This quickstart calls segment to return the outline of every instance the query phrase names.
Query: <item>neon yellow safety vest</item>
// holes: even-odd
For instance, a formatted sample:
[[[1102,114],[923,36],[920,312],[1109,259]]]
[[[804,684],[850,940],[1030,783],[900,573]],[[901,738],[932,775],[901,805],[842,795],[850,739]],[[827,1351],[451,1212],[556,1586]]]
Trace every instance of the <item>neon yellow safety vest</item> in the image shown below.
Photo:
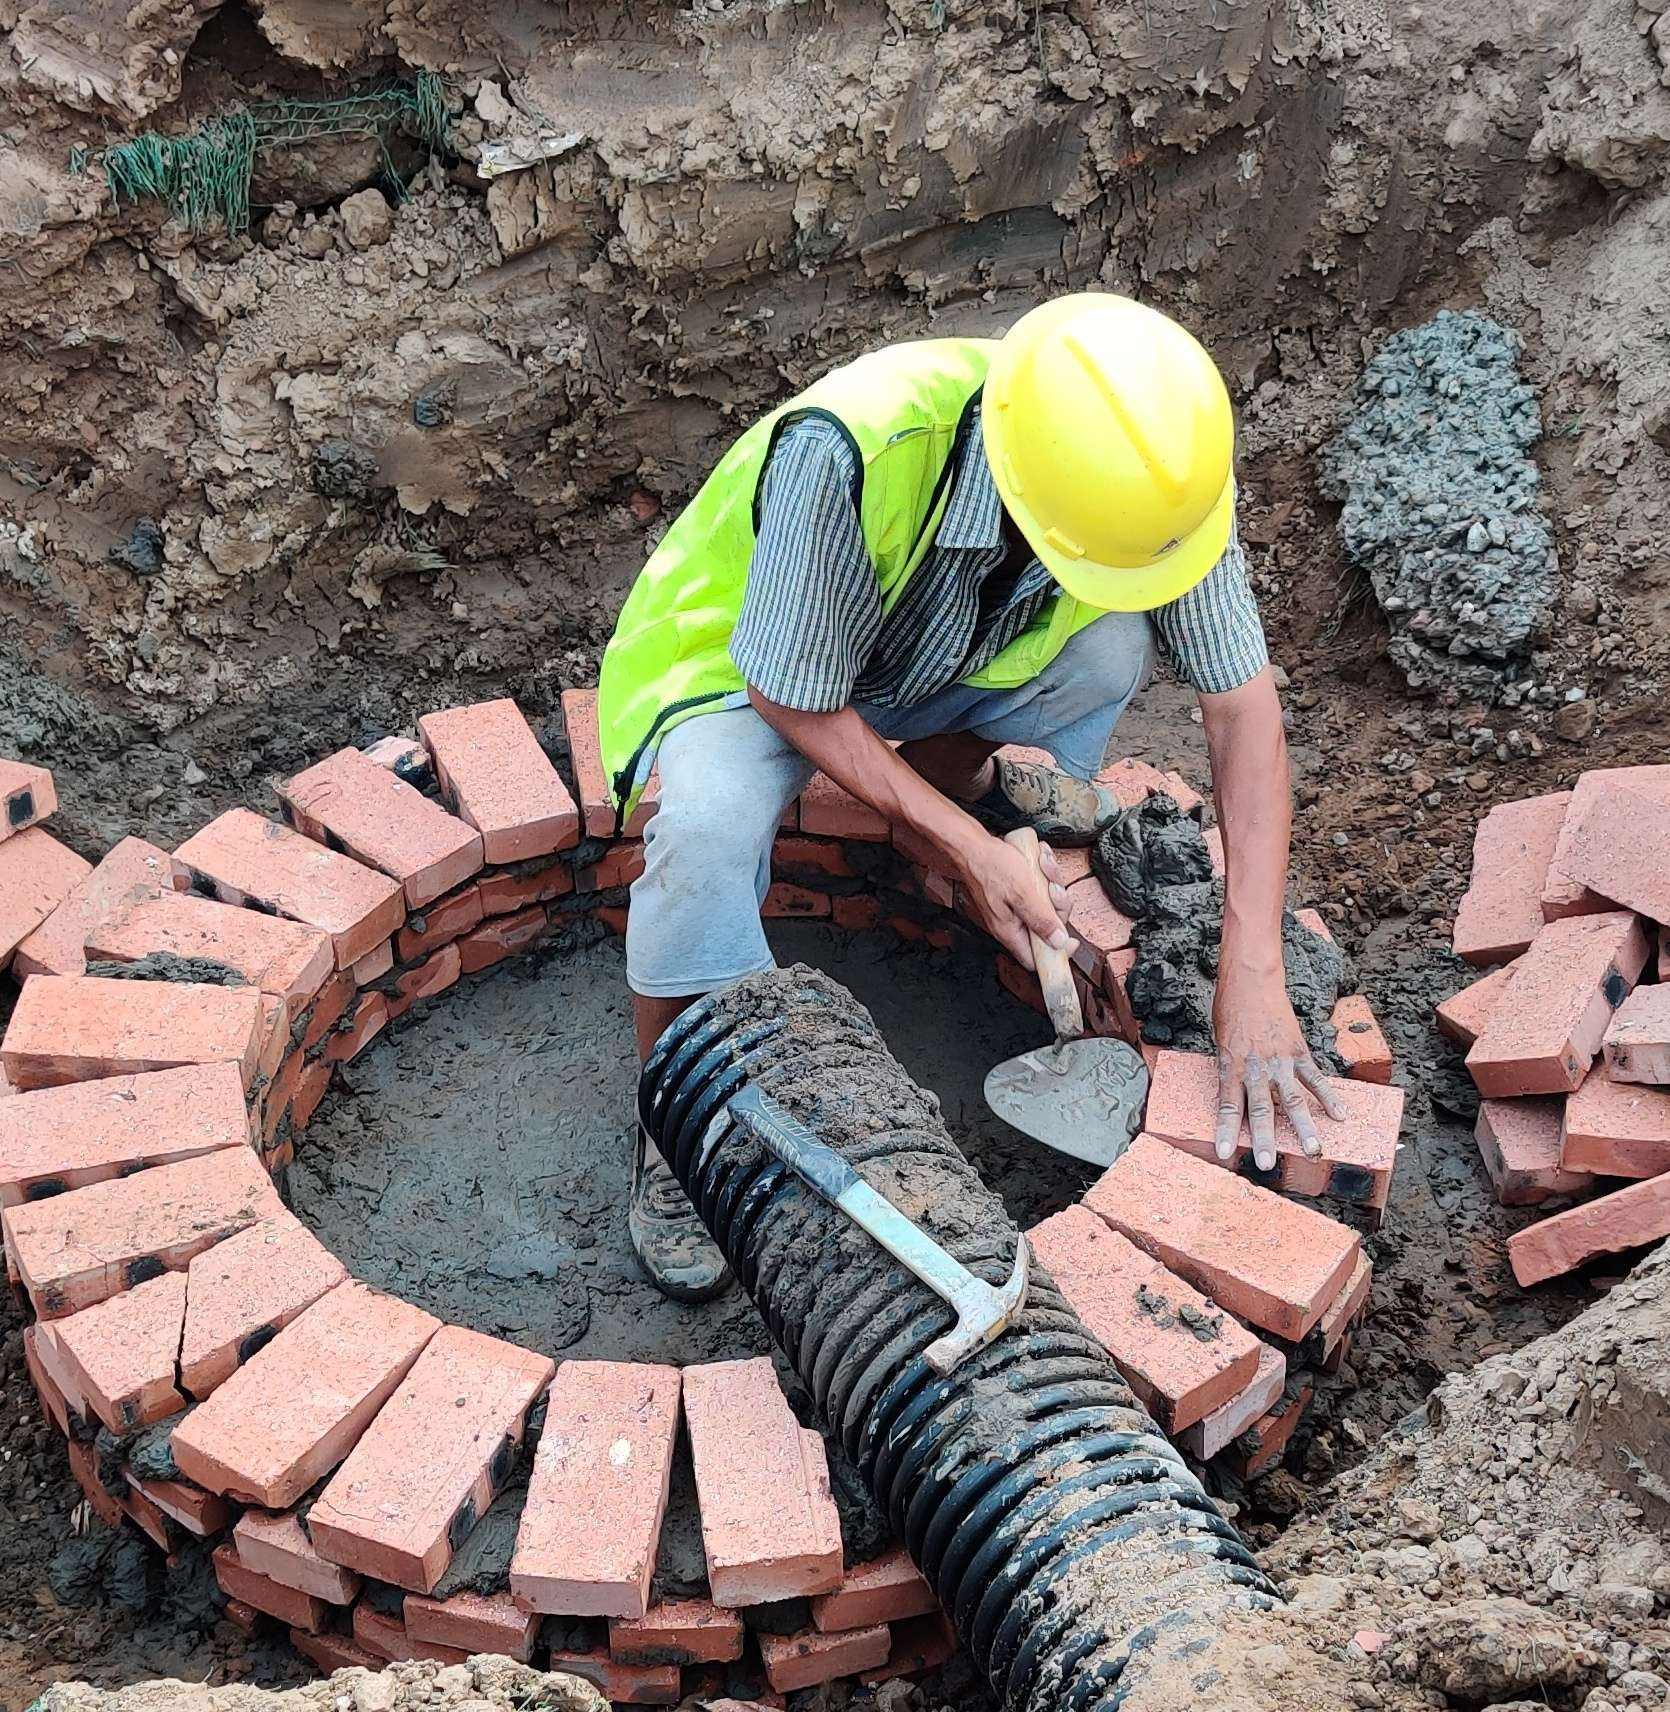
[[[622,824],[641,794],[662,737],[687,717],[747,703],[746,685],[728,650],[740,611],[755,543],[763,474],[777,438],[792,422],[812,415],[828,419],[844,434],[859,470],[855,497],[863,538],[880,586],[884,611],[890,611],[931,546],[947,505],[959,436],[970,430],[994,340],[942,339],[898,343],[840,366],[756,423],[736,440],[648,559],[629,594],[602,663],[598,701],[602,757]],[[967,683],[984,688],[1010,688],[1033,679],[1099,611],[1058,591],[1027,628]]]

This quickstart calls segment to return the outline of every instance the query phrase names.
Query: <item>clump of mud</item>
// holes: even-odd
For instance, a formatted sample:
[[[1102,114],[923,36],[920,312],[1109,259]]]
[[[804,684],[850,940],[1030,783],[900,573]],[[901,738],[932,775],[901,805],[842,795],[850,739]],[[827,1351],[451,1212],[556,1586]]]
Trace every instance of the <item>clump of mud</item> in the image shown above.
[[[1099,835],[1091,850],[1092,866],[1114,906],[1132,919],[1136,961],[1126,979],[1127,997],[1148,1043],[1205,1054],[1215,1051],[1212,1006],[1220,953],[1224,896],[1198,823],[1165,794],[1157,793],[1119,814]],[[1330,1016],[1341,992],[1349,987],[1350,967],[1343,952],[1283,911],[1283,955],[1289,995],[1313,1057],[1323,1069],[1343,1073]]]
[[[1321,455],[1321,490],[1344,505],[1341,526],[1347,561],[1367,574],[1393,632],[1388,651],[1412,688],[1446,687],[1492,697],[1546,629],[1559,577],[1551,530],[1539,510],[1540,475],[1528,453],[1543,431],[1535,393],[1519,376],[1519,336],[1483,314],[1442,310],[1430,322],[1389,337],[1362,373],[1352,413]]]

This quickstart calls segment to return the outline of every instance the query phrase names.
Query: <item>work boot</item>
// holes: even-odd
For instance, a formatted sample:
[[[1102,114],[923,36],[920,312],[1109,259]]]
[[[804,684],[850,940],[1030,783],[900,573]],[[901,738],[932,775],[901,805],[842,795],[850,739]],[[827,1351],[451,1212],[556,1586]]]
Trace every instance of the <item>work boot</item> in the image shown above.
[[[1099,831],[1119,813],[1121,805],[1109,789],[1079,780],[1056,768],[997,754],[993,756],[994,778],[992,786],[982,797],[964,805],[985,826],[999,836],[1022,826],[1031,826],[1043,841],[1055,847],[1082,847],[1091,844]]]
[[[729,1286],[732,1276],[727,1264],[674,1175],[640,1123],[633,1158],[629,1206],[629,1230],[633,1248],[648,1278],[665,1297],[680,1302],[695,1303],[711,1299]]]

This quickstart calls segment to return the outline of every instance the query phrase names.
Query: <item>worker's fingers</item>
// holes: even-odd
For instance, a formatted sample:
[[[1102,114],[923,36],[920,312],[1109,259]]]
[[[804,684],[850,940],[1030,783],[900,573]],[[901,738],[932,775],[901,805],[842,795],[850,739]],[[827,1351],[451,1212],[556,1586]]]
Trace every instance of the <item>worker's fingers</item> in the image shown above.
[[[1274,1109],[1268,1069],[1260,1056],[1253,1054],[1248,1057],[1244,1070],[1247,1110],[1255,1163],[1260,1170],[1270,1171],[1275,1165]]]
[[[1244,1082],[1241,1067],[1226,1054],[1219,1057],[1219,1095],[1215,1131],[1215,1151],[1220,1162],[1228,1163],[1233,1157],[1241,1128],[1245,1102]]]
[[[1321,1143],[1312,1116],[1304,1088],[1300,1084],[1296,1068],[1292,1062],[1285,1062],[1277,1067],[1276,1085],[1283,1111],[1296,1134],[1306,1157],[1320,1157]]]
[[[1039,865],[1046,878],[1053,883],[1061,880],[1060,865],[1055,852],[1050,845],[1039,843]]]
[[[1294,1071],[1301,1082],[1319,1102],[1327,1116],[1335,1122],[1345,1121],[1346,1109],[1336,1090],[1330,1086],[1328,1079],[1308,1055],[1298,1059]]]

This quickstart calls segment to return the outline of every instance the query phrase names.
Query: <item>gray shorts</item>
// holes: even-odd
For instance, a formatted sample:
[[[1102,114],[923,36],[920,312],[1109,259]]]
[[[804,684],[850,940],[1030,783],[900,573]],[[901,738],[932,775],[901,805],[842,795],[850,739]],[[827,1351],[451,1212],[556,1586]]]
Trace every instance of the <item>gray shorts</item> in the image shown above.
[[[672,730],[659,747],[660,807],[646,827],[645,871],[632,887],[626,941],[628,985],[645,997],[674,998],[701,994],[774,965],[759,915],[770,881],[770,853],[783,813],[804,788],[814,768],[754,711],[748,706],[690,718]],[[968,732],[992,742],[1042,747],[1075,777],[1088,779],[1103,765],[1114,728],[1132,698],[1150,678],[1154,655],[1152,626],[1146,615],[1108,613],[1076,634],[1040,676],[1013,690],[989,691],[955,685],[907,709],[856,708],[882,738],[899,742],[955,732]]]

